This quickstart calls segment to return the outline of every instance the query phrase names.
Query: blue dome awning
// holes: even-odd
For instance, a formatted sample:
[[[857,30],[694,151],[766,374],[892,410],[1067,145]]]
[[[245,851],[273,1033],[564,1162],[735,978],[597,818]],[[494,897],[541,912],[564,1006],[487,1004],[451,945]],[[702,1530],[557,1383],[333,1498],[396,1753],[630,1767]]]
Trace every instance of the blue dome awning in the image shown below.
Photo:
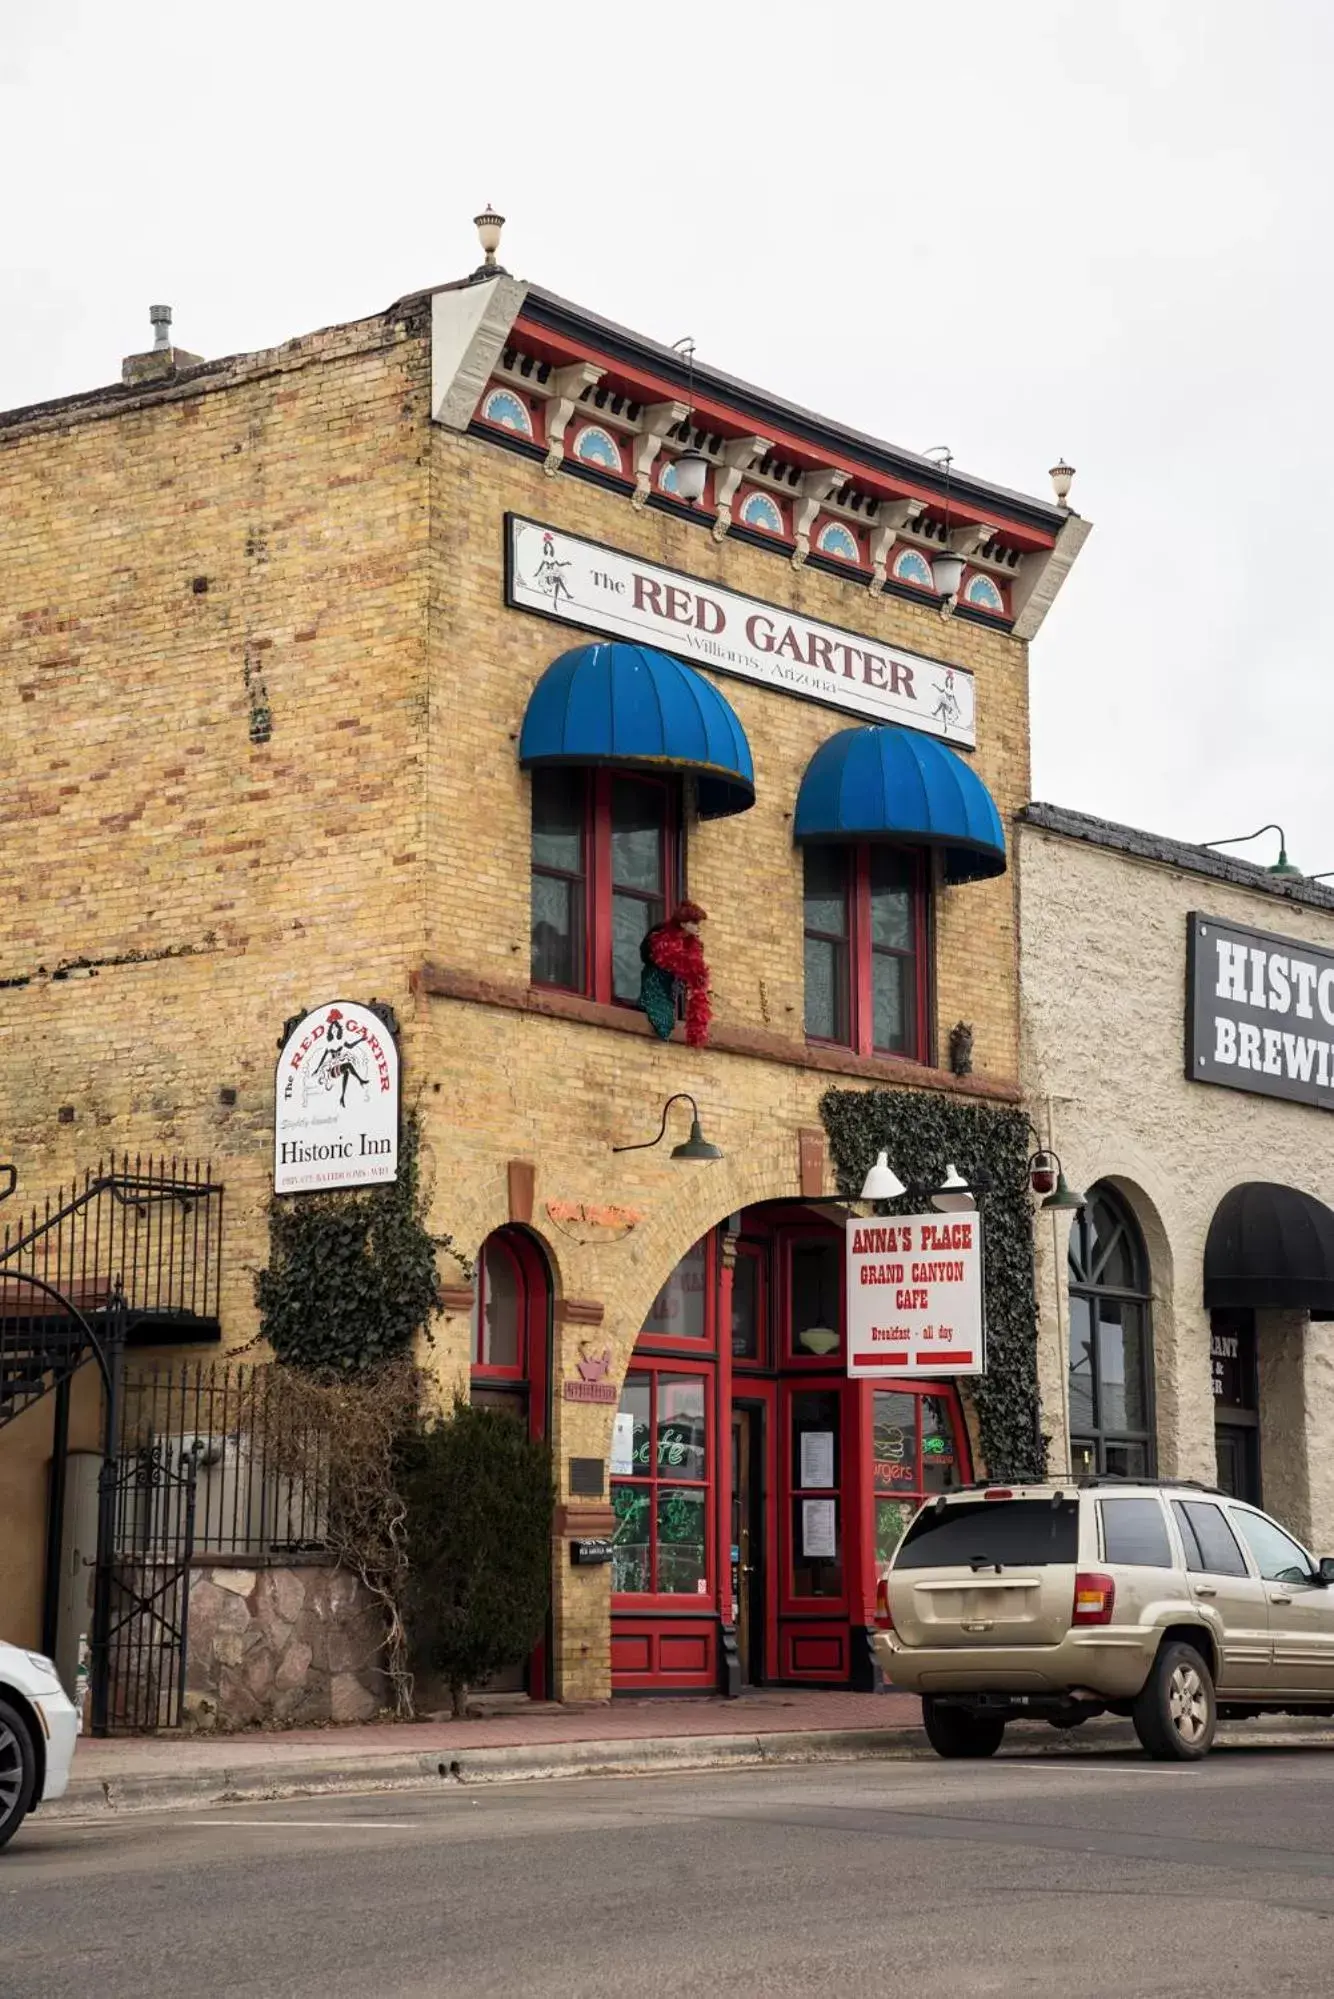
[[[825,741],[812,757],[799,788],[793,834],[798,843],[872,841],[931,847],[941,850],[945,880],[954,883],[1000,875],[1007,869],[1004,833],[998,809],[982,781],[956,753],[934,738],[890,723],[846,729]]]
[[[755,798],[753,759],[743,727],[726,698],[693,668],[661,651],[623,642],[589,643],[562,654],[541,675],[529,700],[519,742],[520,765],[525,769],[558,764],[611,765],[690,772],[696,776],[700,818],[722,817],[748,809]]]

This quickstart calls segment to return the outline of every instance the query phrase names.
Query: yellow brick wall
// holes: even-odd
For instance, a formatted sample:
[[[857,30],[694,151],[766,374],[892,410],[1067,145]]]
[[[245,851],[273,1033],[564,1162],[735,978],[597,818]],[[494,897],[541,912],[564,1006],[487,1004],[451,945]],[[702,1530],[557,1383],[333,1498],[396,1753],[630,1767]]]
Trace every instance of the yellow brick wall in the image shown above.
[[[390,1000],[402,1016],[405,1090],[422,1101],[433,1223],[470,1258],[508,1216],[507,1161],[536,1164],[535,1228],[550,1256],[557,1299],[601,1302],[602,1326],[555,1324],[553,1431],[563,1500],[570,1455],[607,1456],[612,1411],[560,1399],[582,1340],[611,1345],[619,1374],[649,1303],[679,1256],[713,1223],[750,1202],[798,1194],[797,1131],[818,1124],[820,1096],[847,1077],[718,1046],[700,1051],[523,1009],[528,963],[528,780],[518,771],[516,741],[529,691],[544,666],[580,634],[503,606],[503,514],[507,508],[976,673],[980,771],[1006,817],[1028,796],[1026,649],[1003,633],[895,599],[704,530],[428,421],[428,347],[421,327],[389,317],[246,357],[201,380],[0,425],[0,636],[7,670],[0,685],[0,1145],[33,1198],[113,1149],[211,1156],[227,1188],[223,1312],[228,1349],[253,1337],[252,1270],[265,1261],[274,1042],[287,1015],[327,997]],[[759,800],[749,814],[688,829],[689,890],[712,912],[706,934],[719,1036],[769,1033],[802,1054],[800,863],[789,824],[802,771],[818,743],[856,718],[720,677],[753,745]],[[1003,1085],[1017,1078],[1015,899],[1009,877],[942,892],[937,913],[937,1043],[960,1017],[974,1024],[977,1069]],[[607,1571],[572,1571],[556,1549],[558,1687],[568,1695],[607,1692]],[[651,1136],[667,1095],[691,1091],[725,1160],[702,1168],[610,1146]],[[557,1200],[617,1202],[643,1210],[644,1220],[620,1238],[577,1242],[545,1210]],[[455,1311],[440,1326],[430,1360],[442,1388],[467,1376],[467,1314]],[[423,965],[473,980],[509,1006],[433,993]],[[272,709],[272,740],[252,743],[247,665]],[[26,1445],[33,1492],[44,1447]],[[37,1591],[23,1583],[28,1639]]]

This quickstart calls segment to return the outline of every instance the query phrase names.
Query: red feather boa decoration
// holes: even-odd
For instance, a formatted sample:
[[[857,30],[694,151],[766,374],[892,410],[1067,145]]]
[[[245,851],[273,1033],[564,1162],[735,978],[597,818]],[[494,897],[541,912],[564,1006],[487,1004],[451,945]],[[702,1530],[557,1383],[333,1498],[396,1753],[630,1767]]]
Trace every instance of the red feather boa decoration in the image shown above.
[[[705,921],[705,912],[692,903],[683,903],[667,922],[650,933],[647,943],[651,962],[680,982],[686,992],[685,1034],[688,1046],[701,1046],[706,1043],[712,1015],[709,997],[709,975],[700,938],[683,927],[685,923]]]

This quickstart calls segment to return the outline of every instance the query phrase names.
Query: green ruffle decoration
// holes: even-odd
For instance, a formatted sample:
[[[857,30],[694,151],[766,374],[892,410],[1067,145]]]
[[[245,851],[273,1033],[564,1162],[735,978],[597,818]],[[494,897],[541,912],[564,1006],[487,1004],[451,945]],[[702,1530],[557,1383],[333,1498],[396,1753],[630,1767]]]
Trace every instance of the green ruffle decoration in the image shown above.
[[[641,976],[640,1005],[656,1035],[663,1040],[670,1039],[676,1022],[676,980],[674,975],[653,964],[644,965]]]

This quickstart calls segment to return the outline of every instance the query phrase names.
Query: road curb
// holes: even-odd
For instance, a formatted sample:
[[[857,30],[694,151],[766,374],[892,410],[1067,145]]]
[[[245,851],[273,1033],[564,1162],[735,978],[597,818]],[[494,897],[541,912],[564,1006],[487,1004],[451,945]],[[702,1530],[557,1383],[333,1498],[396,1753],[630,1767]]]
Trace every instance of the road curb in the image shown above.
[[[450,1749],[427,1753],[352,1757],[173,1770],[103,1779],[73,1777],[64,1798],[41,1807],[41,1820],[88,1819],[306,1796],[456,1788],[565,1778],[622,1776],[853,1761],[935,1761],[935,1756],[920,1728],[888,1728],[562,1742]],[[1138,1753],[1134,1738],[1123,1724],[1094,1722],[1070,1733],[1056,1733],[1038,1724],[1016,1724],[1029,1733],[1010,1737],[1012,1749],[1028,1757],[1065,1758]],[[1270,1732],[1221,1735],[1220,1746],[1264,1749],[1334,1747],[1334,1732]]]
[[[325,1793],[430,1789],[572,1777],[625,1775],[860,1759],[897,1759],[931,1753],[918,1730],[843,1730],[721,1736],[642,1738],[452,1749],[433,1753],[283,1762],[176,1770],[103,1779],[72,1777],[64,1798],[42,1807],[42,1819],[97,1817]]]

